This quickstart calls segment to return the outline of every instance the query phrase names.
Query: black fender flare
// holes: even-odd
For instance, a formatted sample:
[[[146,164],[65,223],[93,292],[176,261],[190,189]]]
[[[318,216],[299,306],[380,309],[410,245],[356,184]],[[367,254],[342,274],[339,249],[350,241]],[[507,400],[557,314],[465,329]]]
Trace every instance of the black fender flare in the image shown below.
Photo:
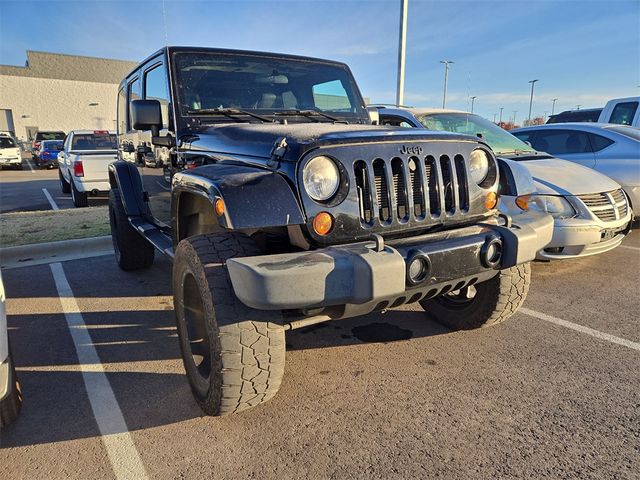
[[[175,221],[179,218],[180,196],[187,193],[204,197],[214,206],[217,199],[222,199],[225,208],[223,215],[217,218],[218,224],[224,228],[234,230],[279,227],[304,224],[305,219],[295,194],[284,176],[275,171],[243,165],[215,164],[200,167],[191,172],[185,171],[176,174],[173,179],[172,198],[172,217]]]
[[[119,160],[109,165],[109,179],[111,188],[119,188],[125,211],[128,216],[144,216],[148,211],[148,207],[145,200],[145,195],[141,177],[137,167],[131,163],[123,160]]]

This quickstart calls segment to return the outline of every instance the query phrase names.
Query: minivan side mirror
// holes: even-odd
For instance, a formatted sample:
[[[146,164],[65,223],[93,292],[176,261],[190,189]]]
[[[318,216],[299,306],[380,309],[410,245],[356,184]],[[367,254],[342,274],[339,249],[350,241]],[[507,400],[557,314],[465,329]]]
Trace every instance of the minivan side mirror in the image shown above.
[[[162,127],[162,116],[160,102],[157,100],[134,100],[131,102],[132,124],[133,122],[132,128],[135,130],[141,130],[146,131],[151,130],[153,136],[159,136],[159,131]]]

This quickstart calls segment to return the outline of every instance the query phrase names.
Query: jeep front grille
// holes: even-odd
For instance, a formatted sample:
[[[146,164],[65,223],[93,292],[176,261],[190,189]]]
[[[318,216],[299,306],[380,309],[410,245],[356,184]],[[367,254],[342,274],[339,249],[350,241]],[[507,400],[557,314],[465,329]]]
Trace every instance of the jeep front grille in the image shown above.
[[[360,212],[360,219],[363,224],[370,225],[377,221],[383,226],[406,222],[410,220],[422,221],[469,212],[469,190],[464,159],[462,155],[458,154],[452,158],[445,154],[437,159],[430,155],[421,159],[415,156],[407,159],[396,157],[389,160],[378,158],[370,162],[359,160],[355,162],[354,167]]]
[[[588,208],[595,216],[604,222],[610,222],[618,220],[626,216],[628,211],[628,205],[626,197],[622,189],[616,190],[617,191],[599,193],[580,195],[578,197]]]

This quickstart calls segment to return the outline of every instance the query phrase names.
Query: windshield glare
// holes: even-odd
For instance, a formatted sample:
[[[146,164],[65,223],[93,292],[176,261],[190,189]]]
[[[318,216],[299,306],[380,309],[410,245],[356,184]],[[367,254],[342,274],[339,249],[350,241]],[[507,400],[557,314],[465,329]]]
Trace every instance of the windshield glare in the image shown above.
[[[231,54],[200,53],[175,53],[176,82],[180,108],[182,115],[197,115],[196,111],[225,108],[247,110],[263,115],[288,110],[317,110],[348,121],[355,121],[368,118],[360,96],[347,69],[337,65],[300,60]],[[212,117],[212,121],[230,121],[224,117]]]
[[[418,119],[424,127],[431,130],[446,131],[476,136],[478,133],[482,134],[483,141],[486,141],[496,154],[508,153],[516,151],[523,152],[535,152],[534,149],[511,134],[489,121],[475,114],[459,113],[437,113],[418,116]]]

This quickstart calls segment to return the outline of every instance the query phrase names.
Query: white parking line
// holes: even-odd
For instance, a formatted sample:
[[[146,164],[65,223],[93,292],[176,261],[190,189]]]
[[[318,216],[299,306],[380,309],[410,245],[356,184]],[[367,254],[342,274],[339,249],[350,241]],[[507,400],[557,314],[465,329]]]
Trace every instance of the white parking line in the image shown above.
[[[44,194],[49,202],[53,210],[59,210],[59,208],[58,206],[46,188],[42,188],[42,190]]]
[[[27,163],[28,167],[29,166],[31,173],[35,173],[35,171],[29,159],[25,159]]]
[[[620,245],[621,248],[623,248],[635,250],[640,250],[640,247],[629,246],[625,245]]]
[[[119,479],[144,479],[148,477],[142,461],[130,435],[124,418],[86,326],[65,274],[61,263],[52,263],[50,266],[68,326],[77,354],[85,386],[98,427],[115,475]]]
[[[639,351],[640,351],[640,343],[635,342],[625,339],[577,324],[536,311],[521,307],[519,312],[567,328],[601,339]]]

